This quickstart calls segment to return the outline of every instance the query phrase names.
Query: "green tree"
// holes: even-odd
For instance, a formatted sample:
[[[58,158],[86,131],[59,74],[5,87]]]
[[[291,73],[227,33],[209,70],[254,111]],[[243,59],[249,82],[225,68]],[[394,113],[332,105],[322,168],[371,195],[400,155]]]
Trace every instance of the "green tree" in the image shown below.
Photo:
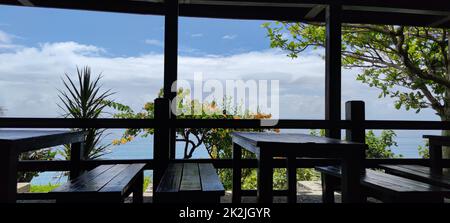
[[[180,89],[177,93],[177,108],[180,112],[177,116],[178,119],[269,119],[272,115],[262,113],[258,111],[250,111],[242,109],[240,106],[232,106],[230,100],[224,99],[220,104],[215,101],[205,102],[200,102],[196,100],[192,100],[187,96],[191,93],[187,90]],[[184,142],[184,159],[188,159],[192,157],[193,153],[202,146],[206,149],[211,159],[230,159],[232,156],[232,145],[231,134],[236,129],[208,128],[186,128],[184,129],[177,129],[177,141]],[[104,103],[118,111],[113,117],[120,118],[154,119],[154,102],[148,102],[145,104],[140,112],[134,112],[129,106],[114,102],[107,101]],[[153,134],[153,129],[127,129],[121,138],[114,141],[113,144],[122,144],[131,141],[138,136],[146,137]],[[251,169],[243,169],[242,176],[243,188],[255,188],[256,181],[252,179],[256,178],[256,171]],[[283,188],[286,184],[286,171],[283,169],[278,169],[274,172],[275,177],[274,188]],[[232,182],[232,171],[228,169],[223,169],[218,171],[226,189],[230,189]],[[299,176],[304,179],[312,176],[312,170],[299,171]],[[239,131],[279,131],[276,129],[270,129],[266,130],[258,129],[239,129]],[[255,158],[254,154],[243,151],[243,158]],[[158,97],[162,97],[163,93],[161,89]]]
[[[100,117],[104,114],[104,110],[107,105],[104,102],[112,95],[111,90],[103,90],[100,83],[101,79],[101,75],[94,77],[91,76],[91,70],[88,66],[81,69],[77,69],[77,77],[75,80],[71,79],[69,75],[65,73],[65,79],[63,79],[65,90],[59,90],[59,97],[61,104],[57,104],[64,112],[63,117],[67,118],[88,119],[95,119]],[[105,133],[106,129],[96,129],[90,128],[86,129],[75,129],[87,132],[85,141],[83,159],[96,159],[110,152],[109,148],[111,144],[103,144],[102,140],[106,135]],[[61,153],[62,156],[66,159],[70,159],[70,146],[66,145]]]
[[[392,25],[342,24],[342,63],[345,68],[356,68],[360,72],[356,79],[370,86],[380,89],[380,97],[390,97],[395,99],[395,109],[403,108],[407,110],[414,109],[417,113],[426,108],[433,109],[442,121],[450,121],[450,80],[449,51],[449,30],[441,28],[411,27]],[[271,47],[285,50],[289,57],[296,58],[301,53],[307,50],[325,47],[325,29],[324,24],[312,23],[301,23],[275,22],[263,24],[271,43]],[[444,149],[444,157],[450,157],[450,149]],[[444,130],[441,135],[450,136],[450,131]]]

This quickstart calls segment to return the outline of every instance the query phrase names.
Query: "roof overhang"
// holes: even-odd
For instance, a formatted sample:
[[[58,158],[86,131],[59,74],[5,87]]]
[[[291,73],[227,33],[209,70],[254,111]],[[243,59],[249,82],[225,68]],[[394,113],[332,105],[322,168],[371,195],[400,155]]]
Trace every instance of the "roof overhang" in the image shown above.
[[[417,26],[450,27],[450,6],[449,2],[441,0],[413,1],[403,0],[179,0],[179,16],[198,17],[240,19],[278,20],[295,21],[304,21],[323,22],[325,18],[324,7],[329,4],[341,4],[343,8],[342,23],[357,23],[403,25]],[[0,4],[33,7],[40,7],[99,11],[155,15],[164,15],[166,10],[164,0],[0,0]]]

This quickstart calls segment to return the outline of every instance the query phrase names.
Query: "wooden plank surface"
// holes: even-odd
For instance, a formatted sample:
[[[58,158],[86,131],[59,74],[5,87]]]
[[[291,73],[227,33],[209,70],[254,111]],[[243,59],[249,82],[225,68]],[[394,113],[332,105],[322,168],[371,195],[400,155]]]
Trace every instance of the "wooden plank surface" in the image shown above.
[[[51,191],[52,192],[61,192],[70,191],[75,189],[81,186],[83,183],[88,182],[104,172],[116,165],[101,165],[91,170],[87,172],[86,172],[77,178],[68,182],[65,183],[59,187]]]
[[[450,176],[448,175],[435,175],[430,173],[430,168],[425,166],[415,165],[380,165],[380,166],[393,174],[425,182],[444,187],[450,188]]]
[[[231,134],[234,137],[238,137],[247,141],[255,145],[256,146],[260,146],[267,143],[274,144],[281,144],[279,145],[288,144],[313,144],[336,145],[361,145],[361,143],[352,142],[348,141],[335,139],[331,138],[314,136],[306,134],[296,133],[281,133],[259,132],[235,132]]]
[[[84,141],[84,132],[80,131],[59,131],[37,130],[0,130],[0,148],[6,147],[13,146],[16,151],[19,152],[29,151],[37,149],[60,145],[67,144]]]
[[[180,191],[200,191],[202,190],[198,165],[197,163],[184,163],[182,180],[181,181],[180,187]]]
[[[182,163],[170,163],[165,173],[164,174],[160,183],[156,190],[156,192],[178,192],[180,188],[181,180],[182,177],[184,164]]]
[[[130,164],[117,164],[99,174],[94,177],[84,178],[80,179],[73,184],[71,183],[67,183],[70,185],[64,186],[67,188],[62,188],[59,190],[55,190],[51,192],[96,192],[98,191],[109,182],[116,176],[126,169],[129,165]],[[88,172],[89,173],[92,171]]]
[[[130,164],[126,169],[122,171],[118,174],[115,177],[99,190],[101,192],[119,192],[123,193],[130,185],[130,184],[135,177],[142,171],[145,165],[146,164]]]
[[[390,191],[392,193],[429,193],[446,194],[450,194],[450,189],[440,187],[431,185],[417,181],[377,171],[366,169],[366,175],[361,179],[361,183],[365,186],[376,189],[386,192]],[[341,174],[340,169],[333,166],[327,167],[317,167],[316,170],[328,174],[335,176],[340,177]]]
[[[201,181],[202,191],[206,191],[215,192],[213,191],[220,192],[224,192],[224,188],[213,165],[209,163],[200,163],[202,164],[198,164],[198,166],[200,174]]]

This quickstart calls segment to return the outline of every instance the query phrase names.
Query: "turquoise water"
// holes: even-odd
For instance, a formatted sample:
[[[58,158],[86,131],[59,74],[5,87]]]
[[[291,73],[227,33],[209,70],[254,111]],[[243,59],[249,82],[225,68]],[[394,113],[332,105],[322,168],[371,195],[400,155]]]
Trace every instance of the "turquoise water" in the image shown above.
[[[153,137],[151,136],[146,138],[137,137],[133,141],[126,144],[111,147],[111,153],[106,155],[101,159],[149,159],[153,158]],[[440,134],[436,131],[396,131],[397,135],[396,140],[399,146],[392,148],[394,153],[403,155],[404,158],[418,158],[419,156],[417,149],[418,145],[423,145],[424,143],[421,136],[425,134]],[[39,174],[41,176],[35,177],[32,181],[33,184],[37,184],[60,183],[66,181],[66,177],[61,177],[62,173],[52,172],[47,172]],[[110,133],[104,140],[105,143],[110,143],[112,140],[120,138],[122,131],[113,130],[115,131],[110,131]],[[204,147],[202,147],[197,149],[195,153],[193,154],[194,158],[209,158],[209,157]],[[176,158],[183,158],[183,143],[177,143],[177,151]],[[151,175],[151,171],[146,171],[146,175]]]
[[[153,159],[153,136],[146,137],[148,138],[137,137],[132,141],[128,143],[121,145],[113,145],[109,148],[111,149],[110,153],[102,157],[102,159]],[[32,184],[45,184],[52,183],[52,184],[65,182],[67,178],[62,176],[63,173],[59,172],[46,172],[41,174],[37,177],[33,178]],[[108,135],[103,139],[104,143],[111,143],[115,139],[119,139],[123,131],[110,131]],[[194,152],[193,157],[196,158],[210,158],[204,147],[200,147]],[[177,151],[176,158],[183,158],[184,143],[177,143]],[[152,175],[151,171],[146,171],[144,175]]]

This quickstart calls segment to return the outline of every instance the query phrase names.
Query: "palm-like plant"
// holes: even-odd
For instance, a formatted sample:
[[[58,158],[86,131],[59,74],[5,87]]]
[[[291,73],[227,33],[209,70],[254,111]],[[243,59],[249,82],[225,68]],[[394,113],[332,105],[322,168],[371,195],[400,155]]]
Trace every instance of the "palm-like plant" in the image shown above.
[[[101,117],[107,104],[103,103],[113,94],[111,90],[101,91],[102,86],[100,85],[101,75],[93,78],[91,76],[91,69],[85,66],[82,70],[77,68],[78,80],[72,80],[67,73],[62,81],[65,87],[65,91],[59,90],[60,95],[58,96],[62,104],[57,104],[64,112],[63,116],[67,118],[88,119],[95,119]],[[111,144],[102,144],[101,142],[105,135],[106,129],[91,129],[79,129],[87,132],[84,151],[83,158],[88,159],[96,159],[110,152],[108,149]],[[66,145],[62,154],[66,159],[70,159],[70,147]]]

